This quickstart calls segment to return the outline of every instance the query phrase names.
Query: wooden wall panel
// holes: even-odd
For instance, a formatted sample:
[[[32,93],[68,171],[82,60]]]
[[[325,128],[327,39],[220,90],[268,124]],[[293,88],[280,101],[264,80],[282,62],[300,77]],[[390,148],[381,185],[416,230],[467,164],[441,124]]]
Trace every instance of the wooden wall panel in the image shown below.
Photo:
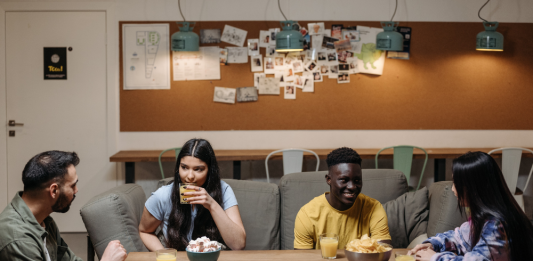
[[[207,130],[296,130],[441,129],[487,129],[518,130],[533,129],[533,73],[533,52],[531,46],[533,35],[531,28],[531,24],[503,23],[498,29],[505,37],[505,52],[475,52],[475,37],[483,28],[481,23],[466,23],[404,22],[399,25],[412,27],[411,60],[386,59],[383,76],[361,74],[351,75],[350,84],[337,84],[336,79],[324,78],[324,82],[315,83],[315,93],[303,93],[297,88],[296,100],[285,100],[282,93],[278,96],[259,96],[258,102],[227,104],[213,102],[214,87],[240,87],[253,86],[253,74],[250,70],[250,64],[231,64],[221,67],[221,80],[211,81],[171,81],[171,90],[123,90],[122,67],[122,47],[120,53],[120,131],[184,131]],[[247,38],[259,38],[259,31],[280,27],[279,22],[267,21],[227,21],[223,22],[199,22],[194,30],[198,35],[201,29],[223,28],[227,24],[248,31]],[[357,25],[379,27],[379,22],[326,22],[326,28],[330,28],[332,24]],[[176,22],[169,22],[171,35],[178,30]],[[120,22],[120,48],[122,44],[122,23],[150,23],[146,22]],[[223,42],[200,46],[233,46]],[[303,26],[308,21],[299,21]]]

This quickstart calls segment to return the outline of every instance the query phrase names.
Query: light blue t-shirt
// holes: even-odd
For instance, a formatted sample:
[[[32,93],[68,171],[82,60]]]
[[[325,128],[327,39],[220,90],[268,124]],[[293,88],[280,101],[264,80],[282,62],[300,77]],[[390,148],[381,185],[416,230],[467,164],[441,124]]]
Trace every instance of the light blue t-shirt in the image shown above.
[[[174,184],[168,184],[170,185],[163,186],[156,191],[151,194],[153,195],[149,197],[145,204],[145,206],[150,213],[158,220],[162,221],[160,227],[163,232],[165,239],[168,239],[167,234],[168,226],[169,222],[169,218],[172,208],[172,204],[171,199],[172,189]],[[223,202],[223,209],[226,210],[233,206],[238,205],[235,195],[233,191],[229,185],[223,181],[221,181],[222,196]],[[192,234],[194,223],[198,208],[195,207],[193,211],[191,212],[192,216],[192,225],[186,238],[190,241],[192,238]]]

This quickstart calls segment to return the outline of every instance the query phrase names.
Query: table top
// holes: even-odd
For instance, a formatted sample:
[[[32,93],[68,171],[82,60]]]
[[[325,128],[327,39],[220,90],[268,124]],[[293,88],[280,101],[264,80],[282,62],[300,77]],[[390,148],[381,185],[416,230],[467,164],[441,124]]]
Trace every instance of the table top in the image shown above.
[[[218,260],[223,261],[230,260],[234,261],[265,260],[279,260],[302,261],[323,261],[321,254],[321,250],[247,250],[243,251],[222,251]],[[156,256],[154,252],[130,252],[126,260],[127,261],[156,261]],[[348,260],[345,255],[343,250],[338,250],[336,260]],[[179,250],[177,260],[188,260],[186,252]],[[389,261],[394,261],[394,253],[397,252],[406,253],[408,249],[393,249],[393,252]]]
[[[214,150],[218,161],[234,161],[257,160],[264,160],[273,150]],[[162,150],[127,150],[120,151],[110,157],[110,162],[158,162],[158,157]],[[455,158],[469,151],[479,151],[488,152],[495,148],[427,148],[428,158]],[[363,159],[373,159],[380,149],[363,149],[354,148]],[[309,149],[318,154],[319,158],[324,159],[334,149]],[[167,151],[162,157],[162,161],[175,161],[174,151]],[[393,148],[380,152],[380,158],[391,158],[393,154]],[[414,151],[414,158],[425,158],[423,151],[416,149]],[[311,153],[304,153],[304,158],[309,159],[316,158]],[[280,159],[282,154],[280,153],[272,157],[273,160]],[[532,153],[524,153],[524,157],[533,157]],[[494,153],[496,157],[501,156],[501,151]]]

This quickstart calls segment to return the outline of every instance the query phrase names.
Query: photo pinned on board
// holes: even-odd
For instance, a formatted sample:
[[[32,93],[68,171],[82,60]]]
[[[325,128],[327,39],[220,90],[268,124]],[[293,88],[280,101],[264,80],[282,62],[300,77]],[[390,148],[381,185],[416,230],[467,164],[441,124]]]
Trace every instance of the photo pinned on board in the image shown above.
[[[319,63],[323,62],[327,62],[327,56],[325,51],[321,51],[317,52],[317,58]]]
[[[303,63],[302,65],[302,61],[298,60],[293,62],[292,61],[292,66],[294,73],[298,73],[303,72],[304,68]]]
[[[270,38],[269,45],[272,46],[276,46],[276,37],[277,33],[281,32],[280,31],[280,28],[273,28],[269,29],[270,34]]]
[[[284,87],[284,99],[296,99],[296,91],[294,86],[292,85],[288,85]]]
[[[324,64],[320,66],[320,73],[323,74],[328,74],[329,72],[329,65]]]
[[[221,38],[220,29],[203,29],[201,30],[200,31],[200,42],[203,44],[220,43]]]
[[[357,58],[353,57],[354,58],[349,58],[348,57],[347,62],[349,66],[349,73],[351,74],[355,74],[359,72]]]
[[[293,84],[295,87],[303,89],[303,83],[304,85],[302,77],[303,76],[297,75],[294,76],[294,80]]]
[[[316,63],[314,62],[310,62],[306,65],[305,69],[306,67],[306,71],[308,71],[312,72],[317,71],[318,67]]]
[[[345,63],[346,64],[339,64],[339,73],[344,73],[344,72],[348,73],[350,69],[350,68],[349,64]]]
[[[275,63],[275,67],[278,68],[283,68],[284,64],[284,56],[275,56],[274,59]]]
[[[256,56],[251,56],[251,71],[254,72],[259,72],[263,71],[263,67],[262,56],[260,55],[254,55]]]
[[[266,74],[264,73],[254,73],[254,86],[257,87],[258,87],[260,77],[261,78],[266,78]]]
[[[338,70],[338,65],[330,65],[328,77],[331,79],[336,79],[338,76],[339,71]]]
[[[228,50],[224,48],[221,48],[219,52],[219,57],[221,66],[222,65],[227,65],[228,57]]]
[[[337,53],[339,63],[346,63],[347,61],[347,53],[346,51],[342,51]]]
[[[261,47],[266,48],[270,46],[270,39],[271,35],[269,31],[264,30],[260,30],[259,45]]]
[[[263,63],[264,61],[264,73],[267,74],[274,74],[275,72],[275,68],[274,61],[273,57],[272,57],[268,56],[270,57],[265,57]]]
[[[336,38],[329,37],[324,35],[322,43],[322,48],[325,49],[335,49],[334,41],[335,42],[339,40]]]
[[[311,75],[305,75],[307,76],[303,76],[302,78],[304,82],[302,92],[314,92],[314,83],[313,76]]]
[[[339,52],[343,51],[347,51],[351,50],[351,42],[348,40],[342,40],[334,42],[334,46],[336,51]]]
[[[291,67],[284,69],[284,81],[286,82],[290,82],[294,81],[294,72],[292,67]]]
[[[331,28],[331,37],[339,39],[342,39],[342,35],[343,25],[341,24],[333,24]]]
[[[337,53],[335,51],[331,50],[329,51],[327,51],[327,55],[328,61],[330,64],[335,63],[337,63]]]
[[[348,40],[351,42],[359,42],[360,40],[360,35],[358,30],[346,30],[346,29],[342,31],[342,39],[347,40]]]
[[[315,35],[320,35],[324,34],[324,23],[322,22],[318,22],[320,23],[308,23],[309,34],[314,36]]]
[[[314,82],[322,82],[323,80],[322,74],[319,72],[313,72],[313,78]]]
[[[337,83],[349,83],[350,81],[350,77],[348,73],[346,72],[342,72],[338,74]]]
[[[259,39],[248,39],[248,55],[250,56],[254,56],[259,55]]]
[[[276,54],[277,54],[275,50],[275,47],[269,46],[266,49],[266,56],[272,56]]]

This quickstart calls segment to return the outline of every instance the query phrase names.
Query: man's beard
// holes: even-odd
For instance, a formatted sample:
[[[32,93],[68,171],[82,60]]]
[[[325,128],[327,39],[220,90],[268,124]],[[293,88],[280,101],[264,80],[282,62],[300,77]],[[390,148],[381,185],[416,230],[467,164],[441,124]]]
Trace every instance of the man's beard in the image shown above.
[[[52,206],[52,210],[55,212],[61,213],[65,213],[69,210],[72,203],[75,197],[75,195],[73,195],[73,197],[71,201],[70,202],[65,194],[62,190],[60,190],[60,194],[58,199],[54,205]]]

